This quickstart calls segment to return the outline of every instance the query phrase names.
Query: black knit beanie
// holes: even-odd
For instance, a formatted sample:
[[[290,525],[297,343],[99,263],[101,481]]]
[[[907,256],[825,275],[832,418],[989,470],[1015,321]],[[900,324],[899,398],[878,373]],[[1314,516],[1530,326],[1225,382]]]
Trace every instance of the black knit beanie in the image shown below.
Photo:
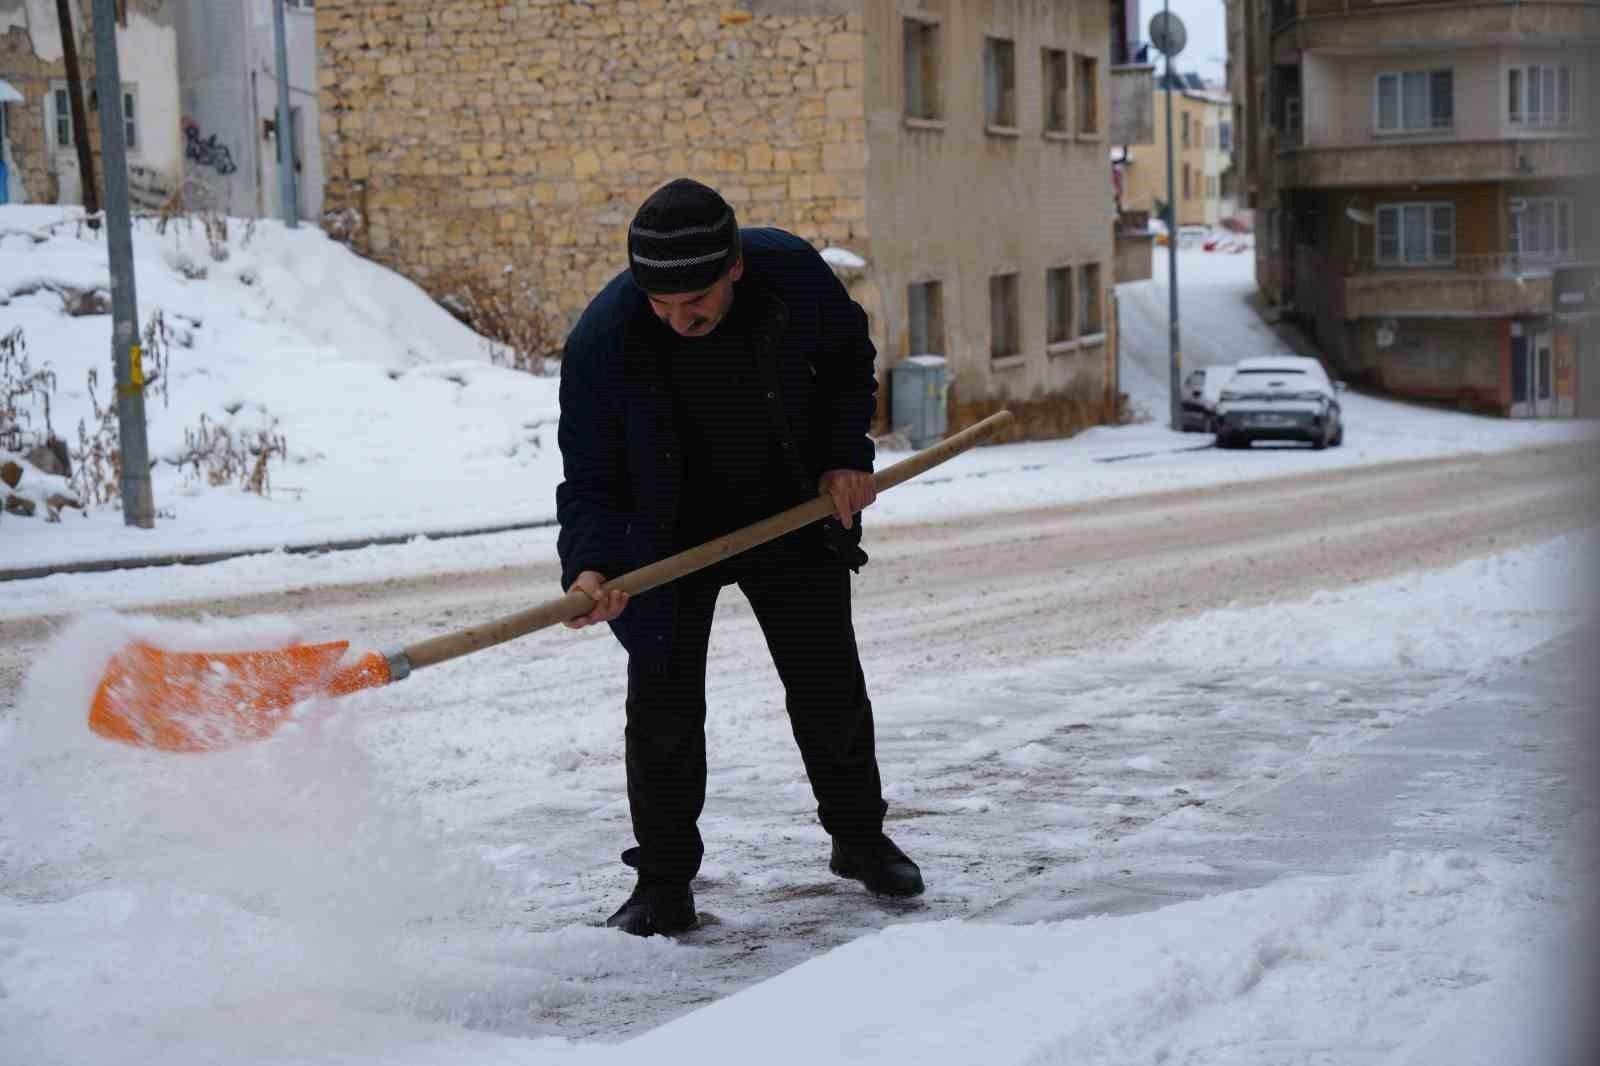
[[[628,249],[631,274],[636,284],[647,293],[670,294],[693,292],[708,288],[731,268],[740,255],[739,229],[733,209],[716,191],[692,179],[679,178],[659,188],[641,205],[628,230]]]

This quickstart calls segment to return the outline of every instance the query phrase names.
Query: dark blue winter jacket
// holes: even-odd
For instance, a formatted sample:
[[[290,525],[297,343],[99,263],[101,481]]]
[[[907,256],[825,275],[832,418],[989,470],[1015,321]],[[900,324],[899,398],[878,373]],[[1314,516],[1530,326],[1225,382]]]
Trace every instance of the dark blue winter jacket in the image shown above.
[[[643,293],[623,271],[594,298],[566,341],[561,376],[559,438],[565,478],[556,491],[563,590],[584,570],[595,570],[611,579],[671,553],[684,479],[665,365],[672,345]],[[875,452],[868,431],[875,408],[875,355],[863,310],[850,297],[819,254],[804,240],[775,228],[748,228],[741,231],[745,271],[737,290],[751,326],[752,350],[763,384],[772,432],[788,459],[787,507],[815,497],[822,472],[842,468],[871,472]],[[671,649],[674,588],[670,585],[633,598],[611,628],[629,653],[660,663]],[[862,564],[859,515],[848,532],[831,519],[822,524],[826,544],[851,566]]]

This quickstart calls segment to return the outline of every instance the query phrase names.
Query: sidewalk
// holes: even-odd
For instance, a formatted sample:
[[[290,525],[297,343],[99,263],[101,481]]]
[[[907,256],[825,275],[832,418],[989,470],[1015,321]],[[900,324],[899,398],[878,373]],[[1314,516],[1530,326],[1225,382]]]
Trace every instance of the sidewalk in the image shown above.
[[[1207,833],[1202,843],[1170,853],[1175,864],[1190,860],[1217,873],[1096,877],[1062,899],[1058,891],[1021,895],[988,916],[1003,920],[1058,920],[1095,914],[1129,914],[1265,884],[1285,875],[1348,874],[1376,862],[1392,850],[1444,852],[1459,848],[1480,849],[1490,840],[1495,855],[1516,862],[1553,857],[1576,876],[1592,875],[1600,814],[1600,729],[1594,714],[1600,671],[1593,652],[1600,644],[1600,624],[1576,629],[1525,656],[1521,664],[1474,688],[1443,694],[1444,704],[1397,725],[1385,736],[1338,752],[1309,754],[1265,788],[1241,790],[1206,808],[1237,826],[1230,835]]]

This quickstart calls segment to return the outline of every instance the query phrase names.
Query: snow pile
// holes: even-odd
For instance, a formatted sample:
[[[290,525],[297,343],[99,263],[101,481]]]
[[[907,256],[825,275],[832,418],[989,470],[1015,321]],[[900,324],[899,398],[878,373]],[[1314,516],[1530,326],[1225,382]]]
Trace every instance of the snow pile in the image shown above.
[[[1447,569],[1316,593],[1307,601],[1274,605],[1270,609],[1230,607],[1209,611],[1195,618],[1161,624],[1142,636],[1125,654],[1182,668],[1208,669],[1303,667],[1354,669],[1416,668],[1438,670],[1474,670],[1517,657],[1577,625],[1593,614],[1594,560],[1600,557],[1600,531],[1592,529],[1540,544],[1469,561]]]
[[[861,940],[632,1041],[615,1060],[730,1064],[771,1063],[1071,1064],[1296,1062],[1301,1061],[1374,1061],[1449,1004],[1455,989],[1492,981],[1496,994],[1511,998],[1523,991],[1495,978],[1510,961],[1535,972],[1547,942],[1524,943],[1529,918],[1554,887],[1518,865],[1467,854],[1392,854],[1362,874],[1336,878],[1292,878],[1268,886],[1122,918],[1096,918],[1023,928],[949,922],[903,925]],[[1541,1034],[1546,1047],[1559,1041],[1560,1032]]]
[[[226,237],[208,232],[198,220],[177,219],[161,234],[149,219],[134,227],[136,288],[142,327],[160,317],[167,327],[165,344],[146,345],[145,372],[156,373],[157,348],[165,346],[165,376],[146,395],[155,501],[162,512],[156,528],[131,543],[112,508],[46,528],[43,523],[7,523],[21,534],[13,565],[37,554],[59,559],[100,557],[116,537],[122,554],[304,543],[390,530],[484,525],[547,516],[560,463],[554,452],[557,382],[491,365],[491,344],[464,327],[411,282],[354,254],[313,226],[290,230],[277,222],[228,220]],[[52,414],[55,431],[75,447],[79,420],[93,421],[86,373],[99,370],[98,402],[110,402],[110,315],[71,316],[63,309],[73,293],[109,291],[106,240],[62,208],[0,207],[0,332],[21,327],[33,366],[49,365],[59,381]],[[271,499],[242,493],[236,483],[218,488],[176,465],[202,418],[239,436],[267,432],[287,441],[288,457],[271,463]]]

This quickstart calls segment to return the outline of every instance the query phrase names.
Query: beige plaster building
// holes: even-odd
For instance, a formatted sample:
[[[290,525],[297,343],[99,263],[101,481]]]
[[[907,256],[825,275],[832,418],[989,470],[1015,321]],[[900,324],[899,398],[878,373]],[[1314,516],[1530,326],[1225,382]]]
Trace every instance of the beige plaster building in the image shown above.
[[[1109,8],[1096,0],[318,0],[317,15],[327,209],[357,220],[357,246],[445,298],[468,276],[502,277],[509,268],[563,329],[623,263],[625,226],[637,204],[663,180],[687,174],[721,189],[748,224],[775,224],[865,259],[865,267],[843,273],[868,313],[884,371],[911,354],[940,354],[950,358],[952,429],[1004,403],[1036,411],[1029,432],[1050,433],[1049,397],[1087,388],[1100,398],[1115,387],[1114,320],[1110,305],[1113,207],[1107,163]]]
[[[1586,267],[1600,260],[1600,232],[1585,202],[1600,171],[1595,134],[1600,5],[1592,0],[1484,0],[1454,5],[1398,0],[1235,0],[1228,6],[1233,37],[1246,54],[1229,75],[1245,104],[1244,177],[1257,213],[1257,282],[1269,300],[1304,323],[1343,374],[1391,391],[1516,416],[1600,415],[1600,328],[1589,321],[1600,308],[1588,295]]]
[[[1173,119],[1172,136],[1177,145],[1174,161],[1173,187],[1178,225],[1215,225],[1234,211],[1231,190],[1224,186],[1233,121],[1232,102],[1228,95],[1192,85],[1175,74],[1172,104]],[[1151,144],[1128,147],[1123,162],[1123,208],[1147,212],[1153,217],[1161,217],[1157,205],[1166,203],[1168,146],[1165,122],[1165,94],[1160,77],[1154,93],[1155,136]]]

